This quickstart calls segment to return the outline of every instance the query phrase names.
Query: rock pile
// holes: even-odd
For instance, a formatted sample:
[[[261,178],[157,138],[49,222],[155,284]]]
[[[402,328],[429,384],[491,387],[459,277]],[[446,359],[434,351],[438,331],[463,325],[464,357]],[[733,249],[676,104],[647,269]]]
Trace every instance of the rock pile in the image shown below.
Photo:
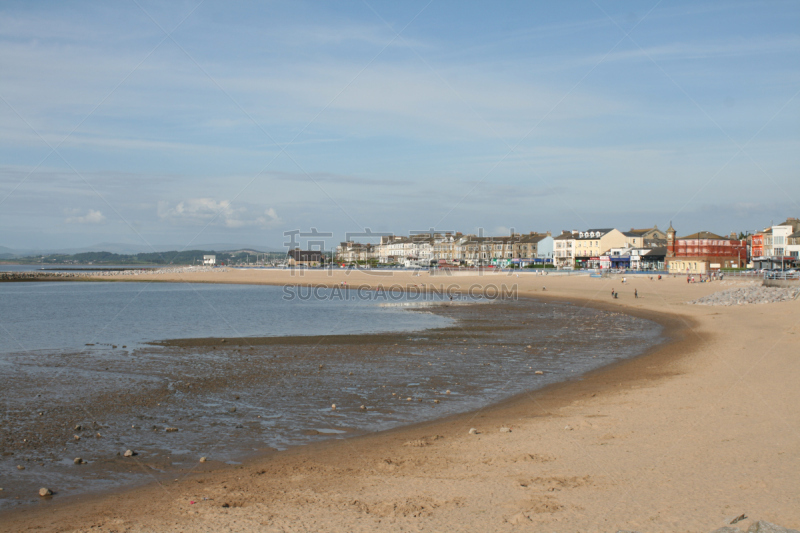
[[[798,530],[785,528],[762,520],[753,523],[745,532],[738,528],[729,526],[718,529],[711,533],[799,533]]]
[[[145,269],[119,270],[80,271],[70,272],[58,272],[38,271],[16,272],[0,272],[0,282],[7,281],[38,281],[83,278],[127,276],[134,276],[154,274],[176,274],[200,272],[224,272],[229,269],[222,267],[196,266],[186,266],[184,267],[172,267]]]
[[[800,533],[798,530],[786,528],[759,519],[759,521],[752,523],[747,530],[743,530],[737,527],[727,526],[719,528],[710,533]],[[633,531],[625,530],[618,530],[617,533],[639,533]]]
[[[784,288],[766,287],[755,285],[728,290],[715,293],[689,302],[689,304],[700,305],[723,306],[774,303],[797,299],[800,294],[800,287]]]
[[[92,272],[92,276],[133,276],[149,274],[173,274],[201,272],[224,272],[229,269],[223,267],[197,266],[186,266],[184,267],[169,267],[154,269],[121,270],[119,271],[104,271]]]

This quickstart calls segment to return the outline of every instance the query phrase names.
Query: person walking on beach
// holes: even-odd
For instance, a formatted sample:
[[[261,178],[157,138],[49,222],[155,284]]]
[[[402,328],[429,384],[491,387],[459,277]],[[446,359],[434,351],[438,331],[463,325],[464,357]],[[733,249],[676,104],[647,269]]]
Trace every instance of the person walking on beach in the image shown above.
[[[635,298],[639,299],[638,298],[638,289],[635,289],[634,294],[635,294]]]

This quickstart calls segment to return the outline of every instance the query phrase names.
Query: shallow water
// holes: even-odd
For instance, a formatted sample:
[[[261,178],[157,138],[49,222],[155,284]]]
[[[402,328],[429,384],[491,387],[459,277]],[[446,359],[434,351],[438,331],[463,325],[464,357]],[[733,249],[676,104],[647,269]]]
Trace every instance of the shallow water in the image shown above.
[[[523,300],[480,305],[457,305],[412,311],[363,301],[337,313],[323,312],[331,301],[316,301],[296,312],[320,316],[329,327],[342,314],[359,323],[346,326],[384,331],[405,323],[405,332],[350,336],[265,339],[253,337],[238,340],[226,332],[203,337],[230,336],[224,344],[216,340],[123,350],[97,345],[76,351],[52,350],[3,355],[1,446],[4,455],[0,463],[5,491],[0,494],[0,507],[30,501],[39,486],[47,485],[69,495],[139,482],[168,473],[173,477],[198,466],[198,457],[209,457],[215,464],[236,462],[255,452],[375,431],[472,410],[553,382],[573,379],[594,368],[638,355],[661,340],[661,327],[650,321],[569,304]],[[246,316],[259,314],[260,298],[244,298],[249,289],[264,297],[279,298],[283,291],[257,292],[265,287],[223,286],[241,306],[242,329],[259,324]],[[307,315],[286,326],[320,333],[317,323]],[[128,448],[140,453],[134,460],[117,456]],[[72,465],[73,457],[83,457],[89,464]],[[185,332],[206,332],[187,323]]]
[[[379,304],[409,301],[409,297],[398,293],[385,295],[364,292],[360,295],[339,290],[290,288],[263,286],[172,283],[28,282],[0,283],[0,353],[47,350],[79,350],[89,343],[133,347],[158,339],[204,337],[279,336],[407,331],[450,324],[444,317],[424,317]]]

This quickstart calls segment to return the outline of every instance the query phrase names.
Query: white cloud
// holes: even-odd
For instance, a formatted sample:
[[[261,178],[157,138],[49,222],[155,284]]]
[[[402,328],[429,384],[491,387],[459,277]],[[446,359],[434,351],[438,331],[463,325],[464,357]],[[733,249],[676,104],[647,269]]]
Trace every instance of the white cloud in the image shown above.
[[[89,224],[102,224],[107,219],[100,211],[94,210],[89,210],[85,215],[81,215],[81,210],[77,209],[66,209],[65,213],[67,216],[66,223]]]
[[[211,198],[192,198],[180,202],[172,206],[167,202],[158,202],[157,212],[160,219],[179,224],[224,226],[228,228],[257,227],[274,227],[282,222],[274,208],[269,208],[260,213],[256,212],[251,213],[247,207],[242,206],[234,207],[231,201],[227,200],[217,201]]]

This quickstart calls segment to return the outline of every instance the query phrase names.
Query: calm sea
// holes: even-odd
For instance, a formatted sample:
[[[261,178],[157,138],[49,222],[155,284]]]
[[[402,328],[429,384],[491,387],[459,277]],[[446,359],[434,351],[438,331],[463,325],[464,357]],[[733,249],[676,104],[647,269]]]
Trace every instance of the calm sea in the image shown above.
[[[312,292],[264,286],[157,283],[14,282],[0,284],[0,477],[4,491],[0,493],[0,508],[38,502],[37,489],[43,485],[70,496],[149,481],[150,476],[119,455],[127,449],[138,451],[137,464],[146,465],[151,473],[173,477],[196,468],[201,455],[220,462],[236,462],[253,453],[385,429],[475,409],[548,384],[577,378],[589,370],[640,354],[663,339],[659,324],[618,313],[564,303],[520,300],[407,310],[406,304],[418,306],[420,301],[409,295],[319,289]],[[146,342],[180,338],[227,338],[230,344],[214,341],[203,346],[151,346]],[[349,335],[329,343],[295,337],[259,344],[256,337]],[[86,465],[73,465],[74,457],[85,459]]]
[[[285,291],[282,287],[172,283],[16,282],[0,284],[0,353],[48,350],[79,350],[88,344],[111,344],[132,349],[145,342],[176,338],[317,335],[407,331],[449,325],[451,321],[443,317],[413,313],[380,304],[410,301],[398,292],[387,297],[362,292],[363,300],[354,294],[346,301],[347,294],[340,291],[309,292],[301,289]],[[428,301],[442,300],[438,296]]]

